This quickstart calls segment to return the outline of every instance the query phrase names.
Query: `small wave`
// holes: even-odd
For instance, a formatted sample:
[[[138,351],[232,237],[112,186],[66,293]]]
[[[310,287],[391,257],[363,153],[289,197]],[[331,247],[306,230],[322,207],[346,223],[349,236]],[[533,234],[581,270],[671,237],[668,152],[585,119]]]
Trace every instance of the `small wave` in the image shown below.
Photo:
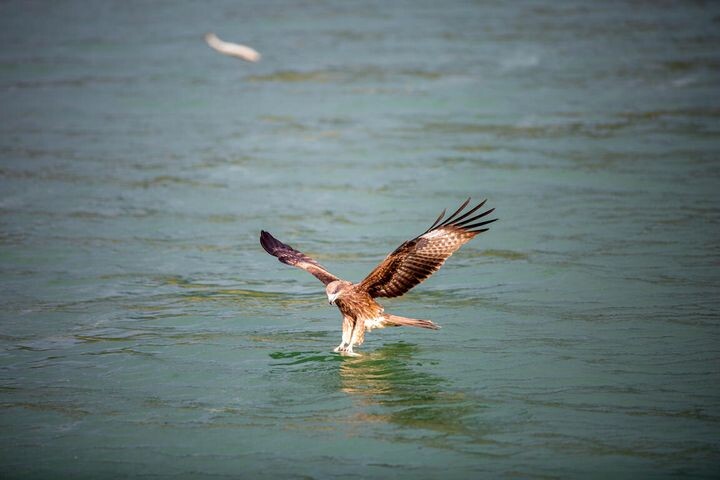
[[[369,68],[346,70],[331,70],[333,69],[303,71],[285,70],[263,75],[251,75],[245,78],[251,82],[301,83],[354,83],[368,81],[386,81],[398,77],[413,78],[421,80],[435,80],[443,77],[443,73],[420,69],[402,69],[398,70],[375,68]]]
[[[49,337],[33,340],[24,341],[17,344],[17,348],[22,350],[39,351],[56,350],[70,348],[78,344],[83,342],[83,340],[76,337],[65,337],[59,336],[57,337]]]
[[[535,67],[540,64],[540,55],[529,52],[516,52],[513,54],[500,60],[500,65],[503,70],[510,71],[522,69],[527,69]]]
[[[162,175],[156,177],[131,183],[134,186],[144,188],[150,188],[160,186],[169,186],[180,185],[198,187],[203,187],[224,188],[228,186],[224,184],[216,182],[204,182],[196,180],[169,175]]]
[[[525,253],[509,250],[499,250],[492,249],[488,250],[483,250],[480,255],[485,256],[501,258],[509,260],[529,260],[529,255]]]
[[[291,361],[275,364],[278,365],[296,365],[311,362],[340,362],[344,358],[337,354],[318,351],[297,351],[293,352],[273,352],[268,355],[275,360],[292,359]]]

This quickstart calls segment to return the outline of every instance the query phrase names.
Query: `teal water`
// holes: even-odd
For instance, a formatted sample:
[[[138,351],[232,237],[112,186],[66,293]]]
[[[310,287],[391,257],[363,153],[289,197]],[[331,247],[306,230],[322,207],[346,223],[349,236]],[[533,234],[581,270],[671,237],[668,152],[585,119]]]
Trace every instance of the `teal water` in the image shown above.
[[[152,2],[10,2],[0,4],[0,466],[3,478],[338,478],[711,478],[717,476],[720,449],[720,6],[711,2]],[[314,277],[276,262],[257,243],[260,228],[313,256],[341,277],[357,282],[401,242],[425,230],[442,209],[457,206],[468,196],[487,198],[501,220],[453,256],[443,269],[404,297],[383,302],[390,313],[435,320],[443,330],[388,329],[369,333],[359,358],[342,358],[330,351],[340,340],[340,317]],[[256,47],[264,56],[259,64],[243,63],[211,51],[202,40],[206,32]]]

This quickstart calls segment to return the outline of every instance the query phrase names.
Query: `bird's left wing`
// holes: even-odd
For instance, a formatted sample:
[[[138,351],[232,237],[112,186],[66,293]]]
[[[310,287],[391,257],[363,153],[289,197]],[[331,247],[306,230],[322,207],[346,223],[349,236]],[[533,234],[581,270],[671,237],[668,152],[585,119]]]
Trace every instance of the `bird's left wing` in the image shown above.
[[[460,215],[469,202],[468,198],[458,210],[441,223],[445,210],[430,228],[420,236],[405,242],[382,261],[358,286],[363,289],[372,297],[399,297],[437,271],[450,256],[464,244],[480,233],[488,230],[488,228],[480,228],[498,219],[476,221],[492,213],[494,208],[474,216],[470,216],[484,205],[485,201]]]
[[[264,249],[270,254],[278,258],[280,262],[306,270],[317,278],[326,285],[332,282],[340,279],[328,271],[316,261],[310,257],[281,242],[265,231],[261,231],[260,242]]]

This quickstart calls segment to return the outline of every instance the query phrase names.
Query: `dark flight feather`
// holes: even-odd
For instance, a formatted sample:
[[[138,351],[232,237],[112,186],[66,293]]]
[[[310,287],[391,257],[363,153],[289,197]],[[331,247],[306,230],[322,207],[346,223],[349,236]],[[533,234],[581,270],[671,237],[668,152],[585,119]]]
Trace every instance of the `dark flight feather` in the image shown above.
[[[332,274],[315,260],[308,256],[279,241],[266,231],[261,231],[260,242],[264,249],[270,254],[278,258],[280,262],[308,271],[326,285],[340,279]]]

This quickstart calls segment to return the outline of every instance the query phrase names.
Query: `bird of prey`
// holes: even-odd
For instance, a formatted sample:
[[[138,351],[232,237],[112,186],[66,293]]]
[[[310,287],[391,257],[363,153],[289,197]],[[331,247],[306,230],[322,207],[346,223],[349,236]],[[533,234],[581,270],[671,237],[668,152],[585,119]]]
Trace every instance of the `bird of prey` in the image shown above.
[[[373,299],[380,297],[392,298],[402,295],[437,271],[454,252],[477,235],[488,230],[486,226],[498,219],[477,221],[492,213],[494,208],[473,216],[475,212],[483,207],[487,200],[462,213],[470,201],[469,197],[454,213],[442,221],[445,214],[445,209],[433,224],[422,234],[405,242],[392,252],[362,281],[355,284],[334,275],[312,258],[279,241],[266,231],[261,231],[260,242],[263,248],[281,262],[308,271],[326,285],[326,293],[329,303],[338,307],[343,317],[342,326],[342,341],[333,351],[354,357],[353,347],[363,344],[365,331],[390,326],[410,326],[431,329],[441,328],[432,321],[410,318],[384,313],[384,308]]]

